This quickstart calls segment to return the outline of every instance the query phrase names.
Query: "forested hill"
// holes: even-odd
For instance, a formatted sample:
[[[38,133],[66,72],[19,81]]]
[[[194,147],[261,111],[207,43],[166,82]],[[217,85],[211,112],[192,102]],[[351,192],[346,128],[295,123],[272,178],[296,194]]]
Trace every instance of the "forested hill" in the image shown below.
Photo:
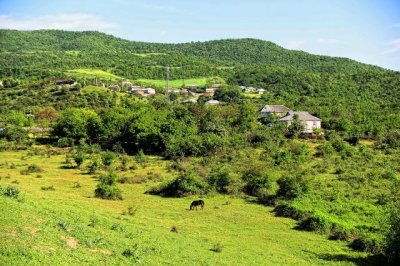
[[[78,32],[55,30],[21,31],[13,30],[0,30],[0,52],[41,52],[46,51],[50,52],[71,51],[113,53],[166,53],[170,55],[192,57],[213,65],[233,66],[248,65],[266,65],[307,71],[352,73],[368,71],[382,71],[379,67],[360,63],[350,59],[315,55],[300,51],[287,50],[271,42],[254,39],[230,39],[213,41],[176,44],[149,43],[124,40],[107,34],[92,31]]]

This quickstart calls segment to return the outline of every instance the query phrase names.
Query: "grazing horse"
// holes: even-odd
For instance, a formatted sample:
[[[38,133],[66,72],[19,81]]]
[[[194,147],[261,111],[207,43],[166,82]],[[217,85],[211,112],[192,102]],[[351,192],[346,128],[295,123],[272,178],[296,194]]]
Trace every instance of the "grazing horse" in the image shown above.
[[[197,206],[201,206],[201,209],[203,209],[204,205],[204,201],[202,200],[196,200],[192,202],[190,206],[190,210],[194,210],[195,208],[197,211]]]

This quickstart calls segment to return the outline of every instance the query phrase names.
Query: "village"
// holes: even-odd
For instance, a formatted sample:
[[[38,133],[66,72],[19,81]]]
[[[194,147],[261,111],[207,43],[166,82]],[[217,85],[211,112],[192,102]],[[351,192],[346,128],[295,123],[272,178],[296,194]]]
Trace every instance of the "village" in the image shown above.
[[[321,119],[305,111],[295,111],[283,105],[271,105],[267,104],[260,110],[260,114],[264,117],[276,118],[275,122],[283,123],[288,127],[292,124],[293,120],[298,119],[302,126],[302,133],[305,134],[321,134]],[[213,98],[215,92],[223,86],[222,84],[213,84],[210,86],[203,88],[196,84],[191,84],[179,88],[169,87],[165,89],[165,94],[168,99],[173,95],[181,96],[185,99],[180,104],[196,104],[200,96],[206,97],[205,105],[218,105],[224,103]],[[101,87],[116,92],[123,92],[141,97],[147,97],[156,95],[158,93],[156,89],[151,87],[145,87],[135,84],[130,81],[123,81],[119,84],[111,84],[107,86],[104,82],[96,82],[91,85]],[[238,86],[244,95],[263,95],[267,90],[263,88],[257,88],[249,86]],[[77,80],[69,79],[55,81],[58,88],[71,88],[77,85]],[[272,126],[272,123],[268,123],[267,126]]]

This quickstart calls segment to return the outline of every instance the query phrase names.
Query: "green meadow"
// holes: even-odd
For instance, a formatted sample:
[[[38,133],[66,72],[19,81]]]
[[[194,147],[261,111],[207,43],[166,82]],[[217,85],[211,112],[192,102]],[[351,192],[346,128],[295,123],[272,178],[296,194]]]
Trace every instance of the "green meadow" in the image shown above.
[[[124,78],[105,71],[104,70],[96,69],[73,69],[67,71],[68,74],[77,78],[96,78],[100,79],[116,81],[123,80]]]
[[[169,86],[178,88],[182,87],[186,85],[192,85],[205,86],[207,81],[207,80],[206,76],[202,78],[198,78],[182,79],[170,80],[169,82]],[[166,86],[166,81],[162,79],[138,79],[137,81],[143,84],[151,86],[164,87]]]
[[[132,184],[118,184],[123,196],[123,200],[112,201],[95,198],[94,191],[97,181],[97,175],[89,175],[84,164],[79,170],[66,164],[66,149],[37,146],[31,151],[4,151],[0,153],[0,186],[4,188],[10,185],[17,187],[21,192],[18,200],[0,196],[0,206],[2,213],[0,220],[0,265],[122,265],[140,263],[144,265],[354,265],[367,263],[368,254],[350,250],[346,242],[328,240],[326,235],[295,230],[296,223],[293,219],[276,217],[272,212],[273,208],[255,204],[252,197],[233,197],[216,194],[204,196],[205,206],[203,210],[188,211],[191,201],[199,197],[177,198],[165,198],[144,193],[150,188],[162,181],[172,179],[177,174],[169,167],[173,162],[154,156],[147,156],[147,164],[139,164],[133,170],[117,171],[118,177],[131,176],[138,180]],[[35,163],[41,171],[27,174],[23,171]],[[155,176],[159,178],[142,181],[145,176]],[[118,169],[120,161],[116,160],[111,167]]]

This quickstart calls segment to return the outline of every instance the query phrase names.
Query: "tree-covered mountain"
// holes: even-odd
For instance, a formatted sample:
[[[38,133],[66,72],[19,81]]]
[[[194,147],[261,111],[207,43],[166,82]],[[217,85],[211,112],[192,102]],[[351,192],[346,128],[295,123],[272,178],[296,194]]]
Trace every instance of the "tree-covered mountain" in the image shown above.
[[[123,40],[103,33],[90,31],[82,32],[76,32],[56,30],[23,31],[9,30],[0,30],[0,52],[58,52],[78,51],[83,52],[93,52],[111,55],[115,53],[124,54],[123,58],[129,58],[134,53],[151,53],[156,57],[162,57],[166,54],[176,57],[180,55],[198,59],[193,61],[194,65],[199,61],[204,61],[212,65],[228,66],[249,65],[265,65],[299,69],[308,71],[329,72],[348,72],[353,73],[361,71],[382,70],[378,67],[364,64],[344,58],[314,55],[305,52],[288,50],[268,41],[253,39],[230,39],[213,41],[176,44],[148,43]],[[168,64],[178,66],[188,64],[187,60],[183,60],[180,56],[178,62],[169,58]]]

